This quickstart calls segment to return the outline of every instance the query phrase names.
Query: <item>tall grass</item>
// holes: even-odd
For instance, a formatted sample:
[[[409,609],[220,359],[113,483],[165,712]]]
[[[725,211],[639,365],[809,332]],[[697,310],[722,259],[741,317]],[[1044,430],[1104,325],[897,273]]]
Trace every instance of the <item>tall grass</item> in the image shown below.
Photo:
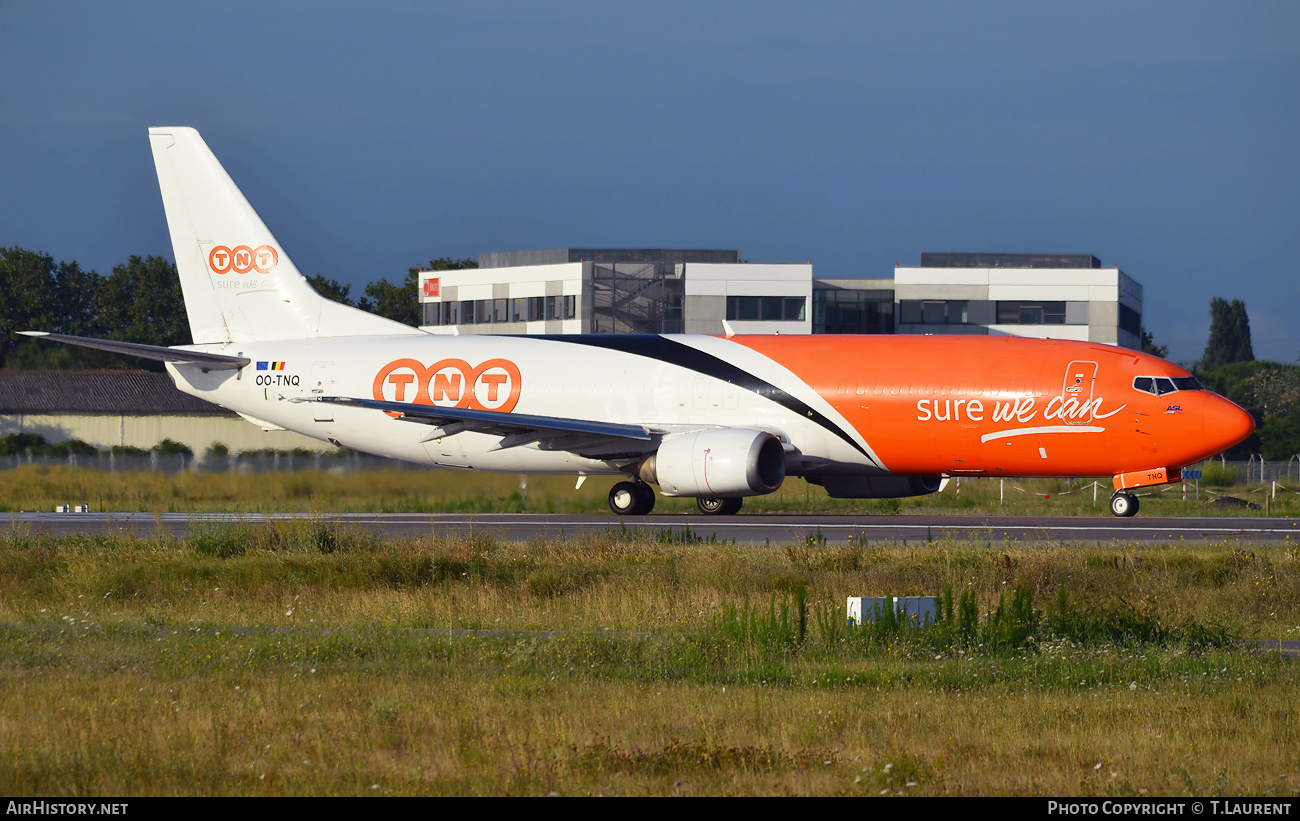
[[[66,466],[25,465],[0,472],[0,511],[47,511],[64,504],[87,504],[92,510],[168,512],[203,511],[294,512],[607,513],[606,495],[615,478],[595,477],[576,490],[573,477],[507,475],[448,470],[372,470],[349,473],[327,470],[306,470],[285,473],[113,472]],[[821,488],[792,477],[774,494],[746,499],[744,511],[760,513],[853,513],[885,516],[945,511],[971,515],[1108,515],[1109,482],[1065,479],[1007,480],[967,477],[950,483],[943,493],[907,499],[858,500],[830,499]],[[1239,485],[1220,488],[1203,479],[1200,502],[1192,489],[1184,500],[1181,484],[1139,490],[1144,515],[1259,515],[1300,516],[1300,494],[1283,486]],[[655,513],[695,513],[694,500],[659,497]],[[1228,494],[1256,504],[1259,509],[1216,506],[1209,501]]]
[[[603,537],[507,543],[489,531],[403,540],[310,520],[197,528],[189,539],[127,534],[57,538],[36,532],[0,537],[0,768],[0,791],[29,795],[234,794],[893,794],[1290,794],[1300,776],[1300,726],[1293,709],[1300,687],[1294,660],[1257,654],[1238,640],[1300,636],[1300,549],[1214,542],[1184,546],[1012,544],[832,545],[813,540],[770,549],[657,538],[616,528]],[[938,595],[938,623],[923,626],[882,613],[873,625],[845,624],[846,595]]]

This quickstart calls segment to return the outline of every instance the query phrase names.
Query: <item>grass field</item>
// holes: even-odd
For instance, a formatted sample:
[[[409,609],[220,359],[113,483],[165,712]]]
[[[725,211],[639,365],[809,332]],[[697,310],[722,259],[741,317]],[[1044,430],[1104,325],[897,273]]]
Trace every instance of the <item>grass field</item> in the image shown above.
[[[574,477],[494,474],[447,470],[372,470],[350,473],[309,470],[285,473],[111,472],[63,466],[28,465],[0,472],[0,511],[48,511],[61,504],[85,504],[96,511],[409,512],[535,512],[568,513],[608,512],[606,497],[614,477],[591,477],[577,490]],[[1067,479],[1008,480],[969,478],[950,483],[942,493],[907,499],[857,500],[830,499],[821,488],[792,477],[774,494],[746,499],[744,511],[776,513],[870,513],[883,515],[940,511],[977,515],[1108,515],[1109,480]],[[1141,490],[1141,515],[1300,515],[1300,494],[1285,486],[1202,483],[1199,502],[1191,485],[1184,501],[1181,484]],[[693,499],[658,498],[655,513],[695,512]],[[1209,500],[1226,496],[1255,504],[1259,509],[1211,504]]]
[[[937,543],[924,546],[799,543],[770,548],[662,541],[623,531],[581,540],[505,544],[488,533],[396,541],[308,521],[199,529],[187,540],[118,536],[60,538],[18,533],[0,541],[0,791],[9,795],[750,794],[1296,795],[1300,790],[1300,669],[1294,659],[1253,651],[1249,639],[1300,637],[1300,548],[1227,543],[1176,546]],[[846,595],[940,595],[946,603],[940,625],[924,630],[888,623],[849,631],[843,622]]]

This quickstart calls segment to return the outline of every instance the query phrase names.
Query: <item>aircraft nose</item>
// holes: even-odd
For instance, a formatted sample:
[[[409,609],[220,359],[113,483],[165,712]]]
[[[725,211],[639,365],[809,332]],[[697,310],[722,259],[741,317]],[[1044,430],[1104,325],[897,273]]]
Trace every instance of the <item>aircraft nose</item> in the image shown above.
[[[1234,403],[1217,395],[1210,395],[1203,411],[1203,432],[1207,442],[1213,444],[1216,453],[1234,446],[1249,437],[1255,431],[1255,424],[1249,413]]]

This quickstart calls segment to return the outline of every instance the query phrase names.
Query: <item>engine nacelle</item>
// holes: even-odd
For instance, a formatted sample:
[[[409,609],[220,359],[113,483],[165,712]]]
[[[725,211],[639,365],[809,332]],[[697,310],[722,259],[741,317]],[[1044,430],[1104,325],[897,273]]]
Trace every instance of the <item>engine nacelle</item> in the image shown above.
[[[780,488],[786,474],[785,451],[779,438],[771,433],[754,429],[720,428],[675,435],[665,438],[656,452],[640,464],[639,475],[642,480],[660,485],[662,495],[727,498],[769,494]]]
[[[806,477],[809,482],[822,485],[830,497],[837,498],[898,498],[925,495],[937,492],[941,485],[941,476],[901,476],[885,475],[871,476],[849,475],[823,475]]]

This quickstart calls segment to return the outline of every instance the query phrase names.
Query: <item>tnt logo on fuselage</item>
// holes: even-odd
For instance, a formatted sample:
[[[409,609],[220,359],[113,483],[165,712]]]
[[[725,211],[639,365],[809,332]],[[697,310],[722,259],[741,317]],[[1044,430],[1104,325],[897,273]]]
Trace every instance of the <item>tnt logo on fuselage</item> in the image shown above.
[[[209,268],[216,274],[223,275],[232,272],[239,274],[246,274],[252,271],[262,274],[270,273],[278,264],[278,252],[269,245],[261,245],[256,248],[251,248],[246,245],[238,245],[233,248],[218,244],[210,250],[208,257]]]
[[[506,359],[489,359],[476,367],[461,359],[445,359],[426,365],[414,359],[404,358],[388,363],[377,374],[373,383],[373,396],[377,400],[503,412],[511,412],[518,402],[521,388],[521,376],[518,366]]]

